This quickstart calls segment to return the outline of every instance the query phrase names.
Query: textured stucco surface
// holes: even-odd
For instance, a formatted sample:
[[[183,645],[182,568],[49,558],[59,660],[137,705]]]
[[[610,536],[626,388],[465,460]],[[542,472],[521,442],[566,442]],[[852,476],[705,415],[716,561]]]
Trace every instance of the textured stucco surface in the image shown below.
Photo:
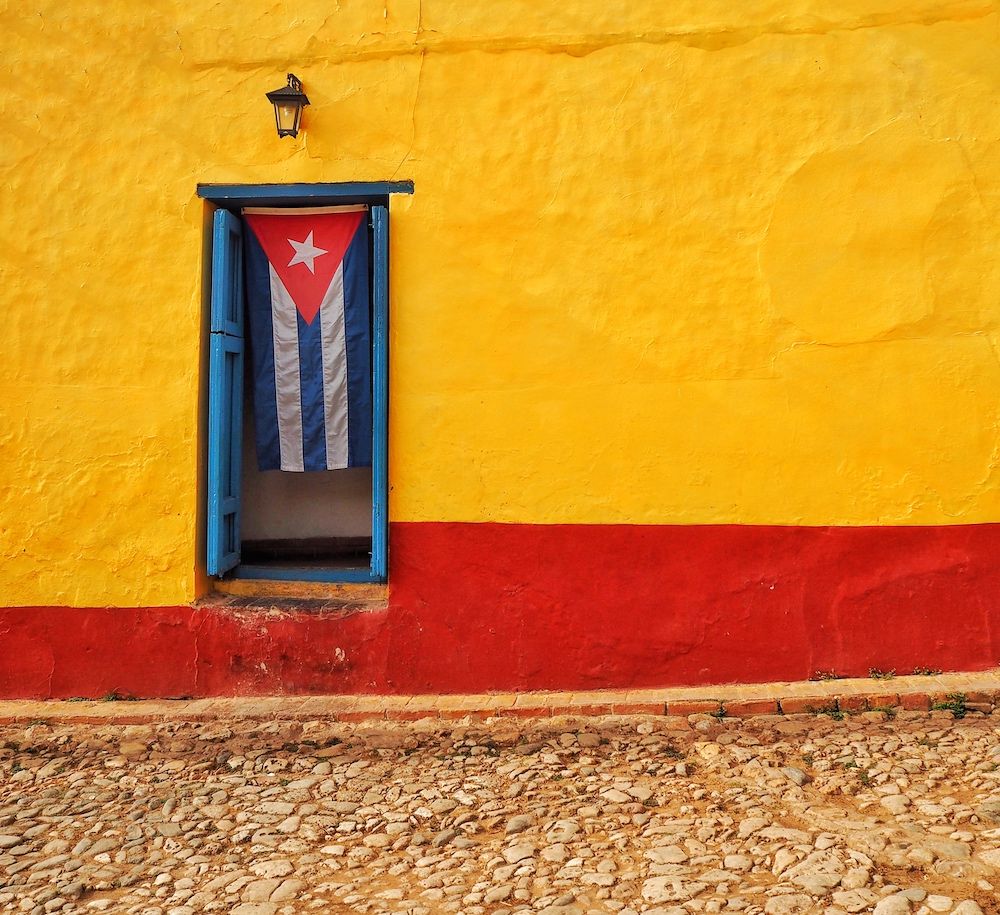
[[[203,215],[195,183],[414,179],[416,196],[392,201],[391,517],[397,521],[690,524],[939,525],[1000,520],[997,468],[1000,179],[1000,34],[995,4],[984,0],[752,0],[748,2],[395,2],[91,3],[51,2],[0,5],[0,220],[4,330],[0,363],[0,601],[7,605],[130,606],[183,603],[196,594]],[[287,68],[301,76],[311,99],[304,136],[278,142],[263,93],[281,84]]]
[[[400,523],[395,526],[393,579],[388,605],[361,611],[243,610],[209,605],[147,608],[0,608],[0,697],[180,696],[380,693],[415,694],[548,689],[591,689],[808,679],[819,670],[863,678],[871,668],[908,672],[918,668],[981,670],[994,666],[1000,654],[1000,629],[993,624],[995,597],[1000,589],[1000,525],[805,528],[801,527]]]

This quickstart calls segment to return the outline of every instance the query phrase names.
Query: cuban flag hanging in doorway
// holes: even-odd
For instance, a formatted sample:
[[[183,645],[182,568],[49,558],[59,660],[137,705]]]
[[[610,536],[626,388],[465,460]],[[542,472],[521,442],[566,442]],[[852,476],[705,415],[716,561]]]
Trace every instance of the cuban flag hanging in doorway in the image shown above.
[[[367,207],[333,207],[301,209],[244,209],[246,282],[252,365],[253,410],[258,463],[261,470],[312,471],[371,465],[372,437],[371,350]]]

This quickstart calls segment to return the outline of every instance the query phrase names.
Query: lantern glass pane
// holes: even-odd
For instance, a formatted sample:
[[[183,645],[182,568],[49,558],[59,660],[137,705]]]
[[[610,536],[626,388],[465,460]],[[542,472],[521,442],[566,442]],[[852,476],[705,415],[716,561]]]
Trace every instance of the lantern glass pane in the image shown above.
[[[296,104],[289,102],[282,102],[275,105],[277,125],[279,132],[291,132],[296,130],[297,126],[296,122],[299,108]]]

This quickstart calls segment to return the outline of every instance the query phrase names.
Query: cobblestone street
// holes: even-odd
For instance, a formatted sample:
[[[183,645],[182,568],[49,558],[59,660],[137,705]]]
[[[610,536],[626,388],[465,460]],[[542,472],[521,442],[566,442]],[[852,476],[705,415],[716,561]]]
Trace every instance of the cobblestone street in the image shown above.
[[[553,915],[716,912],[941,913],[1000,913],[1000,715],[902,712],[891,718],[876,711],[837,720],[824,714],[742,719],[647,717],[563,718],[350,725],[320,721],[221,721],[123,726],[42,724],[0,727],[0,910],[7,912],[120,912],[146,915],[332,913],[496,913],[530,911]]]

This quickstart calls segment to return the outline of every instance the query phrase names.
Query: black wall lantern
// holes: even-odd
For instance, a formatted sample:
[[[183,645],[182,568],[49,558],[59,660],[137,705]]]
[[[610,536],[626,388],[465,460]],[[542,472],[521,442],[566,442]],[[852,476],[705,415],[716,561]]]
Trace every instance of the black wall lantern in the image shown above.
[[[279,138],[286,136],[296,137],[299,131],[302,109],[309,104],[309,100],[302,90],[302,83],[294,74],[288,73],[287,78],[287,85],[265,94],[274,107],[276,126]]]

